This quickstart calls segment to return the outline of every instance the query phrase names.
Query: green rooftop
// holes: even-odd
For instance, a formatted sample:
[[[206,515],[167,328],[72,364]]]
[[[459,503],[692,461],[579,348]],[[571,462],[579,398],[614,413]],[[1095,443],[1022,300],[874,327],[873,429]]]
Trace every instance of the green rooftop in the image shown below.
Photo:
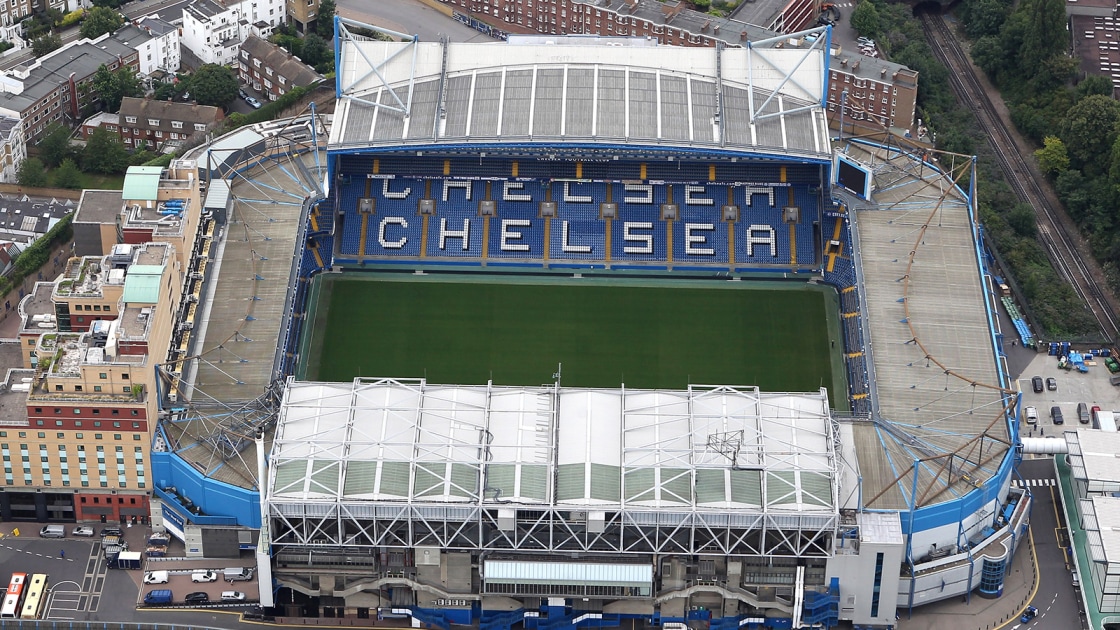
[[[144,265],[134,264],[128,268],[123,293],[123,301],[127,304],[134,304],[138,303],[151,304],[159,303],[160,283],[164,269],[164,265]]]
[[[156,166],[132,166],[127,169],[122,194],[123,199],[129,201],[153,201],[157,200],[159,181],[164,167]]]

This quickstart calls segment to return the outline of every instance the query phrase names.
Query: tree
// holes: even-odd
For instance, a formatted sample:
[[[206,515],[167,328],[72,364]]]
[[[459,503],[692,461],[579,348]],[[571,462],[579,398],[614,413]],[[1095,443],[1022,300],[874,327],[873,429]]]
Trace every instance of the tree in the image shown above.
[[[57,167],[66,159],[72,157],[73,149],[70,143],[71,131],[59,123],[51,123],[47,128],[43,137],[39,140],[38,145],[42,159],[49,167]]]
[[[237,96],[238,88],[238,82],[231,69],[225,66],[214,64],[203,64],[190,78],[188,88],[194,98],[199,104],[223,107],[227,105]]]
[[[44,56],[60,48],[62,44],[61,39],[58,35],[48,34],[33,40],[32,45],[33,54],[36,58]]]
[[[143,95],[144,91],[140,81],[134,70],[128,66],[123,66],[113,73],[103,63],[95,73],[93,80],[93,86],[102,101],[105,111],[114,112],[119,111],[121,102],[124,97],[137,97]]]
[[[27,157],[21,164],[17,174],[17,181],[21,186],[38,187],[43,187],[47,186],[47,178],[44,164],[41,160],[35,157]]]
[[[1069,157],[1064,143],[1058,138],[1054,136],[1048,136],[1044,138],[1044,147],[1035,151],[1034,154],[1043,172],[1049,175],[1058,175],[1069,168]]]
[[[75,162],[71,159],[67,158],[54,172],[54,185],[59,188],[78,189],[82,188],[82,174]]]
[[[981,37],[998,34],[1009,13],[1009,6],[1002,0],[973,0],[962,6],[962,21],[964,25],[965,31],[969,38],[975,40]]]
[[[89,11],[80,28],[79,32],[82,38],[93,39],[103,34],[115,32],[124,25],[124,17],[114,9],[100,6],[95,6]]]
[[[336,5],[335,0],[321,0],[318,15],[316,19],[315,28],[318,35],[327,40],[333,40],[335,35],[334,30],[334,19],[336,12]]]
[[[1069,35],[1066,29],[1067,22],[1064,0],[1023,0],[1017,12],[1026,17],[1023,39],[1019,50],[1020,68],[1025,71],[1031,72],[1053,56],[1064,55],[1069,39]]]
[[[109,174],[116,173],[123,173],[129,164],[128,152],[117,136],[103,128],[98,127],[93,133],[88,140],[82,155],[82,165],[86,171]]]
[[[301,59],[308,65],[314,67],[326,61],[330,60],[333,54],[329,48],[326,41],[314,33],[310,33],[304,38]]]
[[[863,0],[853,11],[850,18],[850,24],[860,35],[870,38],[880,37],[882,31],[882,23],[879,12],[873,3],[868,0]]]
[[[1065,144],[1070,157],[1071,165],[1075,168],[1084,168],[1086,175],[1099,173],[1108,167],[1107,161],[1099,158],[1109,154],[1117,136],[1116,125],[1120,118],[1120,103],[1106,96],[1100,95],[1092,95],[1083,99],[1069,109],[1062,124],[1059,136]]]
[[[1113,85],[1110,77],[1101,75],[1091,75],[1082,80],[1077,86],[1077,93],[1078,99],[1096,94],[1098,95],[1111,96],[1113,92]]]

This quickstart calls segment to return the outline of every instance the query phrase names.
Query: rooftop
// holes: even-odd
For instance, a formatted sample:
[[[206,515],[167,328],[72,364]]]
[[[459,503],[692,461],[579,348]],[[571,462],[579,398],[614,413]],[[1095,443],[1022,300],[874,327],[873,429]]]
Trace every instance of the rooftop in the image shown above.
[[[366,499],[439,502],[550,504],[688,510],[755,509],[837,513],[837,465],[826,393],[764,393],[755,388],[692,386],[689,391],[433,385],[421,380],[357,379],[351,383],[289,382],[279,415],[271,459],[269,492],[272,500]]]
[[[77,82],[93,75],[99,66],[118,63],[120,58],[127,58],[136,54],[135,50],[112,39],[107,34],[95,40],[83,39],[61,48],[27,66],[4,72],[0,85],[0,107],[18,114],[53,92],[60,89],[64,82],[72,75]]]
[[[194,133],[193,125],[197,123],[211,125],[223,119],[224,115],[221,108],[190,103],[141,98],[125,97],[121,101],[120,116],[136,116],[138,126],[146,129],[170,131],[174,129],[182,133]],[[173,122],[185,123],[177,127],[173,126]],[[160,121],[156,124],[150,124],[149,120]],[[153,167],[133,167],[137,168],[155,168]]]
[[[1075,430],[1086,477],[1088,482],[1120,483],[1120,433],[1081,428]],[[1109,521],[1120,523],[1120,517],[1115,521]],[[1120,562],[1120,554],[1116,559]]]
[[[520,45],[501,43],[448,43],[445,67],[444,44],[344,40],[342,47],[341,94],[331,131],[330,149],[351,149],[382,145],[483,142],[488,141],[548,143],[563,141],[672,147],[701,146],[725,151],[792,154],[809,160],[830,157],[829,135],[822,107],[826,55],[820,50],[762,48],[717,50],[703,47],[582,45],[576,46]],[[716,77],[722,77],[722,112],[717,109]],[[411,93],[410,117],[391,107],[405,107]],[[395,55],[414,45],[413,53]],[[381,103],[380,109],[366,103]]]
[[[131,166],[127,168],[122,194],[122,198],[129,201],[154,201],[158,199],[159,182],[163,169],[158,166]]]
[[[263,66],[271,68],[290,83],[297,86],[305,86],[324,78],[318,72],[280,47],[254,35],[250,35],[241,45],[241,50],[247,50],[251,56],[261,60]]]
[[[19,313],[22,319],[21,333],[28,334],[33,333],[37,334],[55,330],[54,318],[56,313],[52,298],[55,288],[54,282],[40,281],[35,283],[34,289],[24,297],[19,304]],[[47,321],[42,316],[49,316],[51,321]],[[34,320],[39,316],[39,321]]]
[[[109,124],[114,125],[119,125],[119,114],[108,112],[98,112],[81,123],[85,126],[95,127]]]
[[[1009,450],[1011,436],[1005,409],[1014,399],[1005,397],[1005,377],[998,367],[976,246],[976,228],[965,195],[951,183],[951,176],[930,168],[915,168],[917,156],[848,142],[839,149],[870,168],[873,174],[873,205],[853,210],[859,236],[856,250],[863,276],[862,303],[865,343],[870,349],[869,382],[875,407],[874,421],[853,424],[866,507],[874,509],[906,509],[912,502],[922,507],[960,497],[995,475]],[[913,496],[913,464],[918,458],[926,462],[918,467],[917,496]]]
[[[73,202],[69,201],[62,203],[52,200],[36,200],[13,197],[0,197],[0,241],[9,241],[26,244],[50,230],[59,221],[74,210]]]
[[[110,35],[112,39],[131,48],[138,48],[149,40],[153,39],[153,35],[146,30],[134,24],[126,24]]]
[[[91,190],[87,189],[82,192],[74,219],[74,223],[83,223],[98,224],[115,223],[123,207],[122,191],[116,190]]]

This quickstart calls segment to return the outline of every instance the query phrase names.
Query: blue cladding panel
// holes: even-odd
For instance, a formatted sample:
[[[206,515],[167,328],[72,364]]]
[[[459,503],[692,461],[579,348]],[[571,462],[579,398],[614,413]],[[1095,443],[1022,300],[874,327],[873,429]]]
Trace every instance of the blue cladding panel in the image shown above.
[[[159,488],[174,486],[179,494],[188,498],[202,509],[203,513],[208,515],[233,517],[238,525],[249,527],[260,527],[259,493],[205,477],[194,467],[175,454],[166,452],[152,452],[150,456],[152,469],[152,477]]]

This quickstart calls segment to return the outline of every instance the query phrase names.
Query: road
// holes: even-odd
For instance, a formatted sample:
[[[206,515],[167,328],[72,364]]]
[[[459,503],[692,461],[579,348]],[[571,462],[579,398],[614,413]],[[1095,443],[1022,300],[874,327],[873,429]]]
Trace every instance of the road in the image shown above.
[[[1030,519],[1030,527],[1033,534],[1040,576],[1038,590],[1030,603],[1039,609],[1039,619],[1031,623],[1031,627],[1046,628],[1075,628],[1069,621],[1081,617],[1080,603],[1081,599],[1072,584],[1072,565],[1067,565],[1066,553],[1063,544],[1068,545],[1068,537],[1065,533],[1064,522],[1059,515],[1060,501],[1052,458],[1023,459],[1019,467],[1019,473],[1025,481],[1034,498]],[[1029,549],[1023,548],[1019,553],[1029,553]]]
[[[336,0],[338,16],[399,32],[418,35],[422,41],[439,41],[441,35],[445,35],[453,42],[491,42],[495,40],[457,21],[417,0],[395,0],[391,2],[370,2],[370,0]]]

